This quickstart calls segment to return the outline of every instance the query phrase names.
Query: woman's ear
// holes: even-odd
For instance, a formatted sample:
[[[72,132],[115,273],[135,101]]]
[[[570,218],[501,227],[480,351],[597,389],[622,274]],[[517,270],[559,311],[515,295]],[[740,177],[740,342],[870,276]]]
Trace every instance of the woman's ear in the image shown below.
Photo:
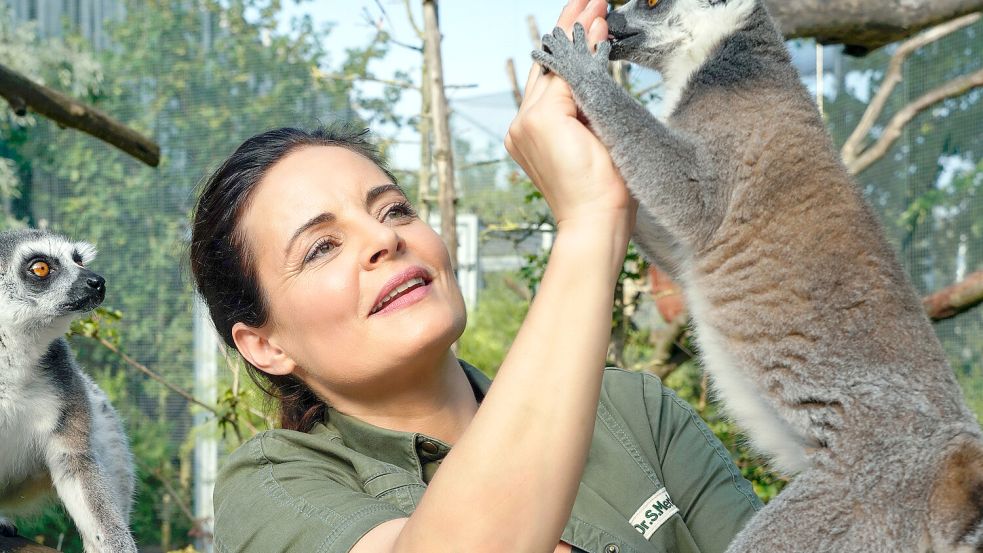
[[[269,336],[265,329],[251,327],[240,322],[236,322],[232,329],[232,337],[240,354],[251,364],[258,369],[268,374],[276,376],[283,376],[293,373],[297,366],[290,356],[275,343],[271,341]]]

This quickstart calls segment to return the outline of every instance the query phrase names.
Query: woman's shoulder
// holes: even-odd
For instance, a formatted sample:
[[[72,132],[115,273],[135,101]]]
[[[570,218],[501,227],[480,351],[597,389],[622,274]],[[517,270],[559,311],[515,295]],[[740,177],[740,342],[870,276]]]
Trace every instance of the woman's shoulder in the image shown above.
[[[604,371],[602,382],[601,399],[615,404],[636,401],[662,401],[663,394],[672,394],[671,389],[664,387],[660,379],[656,376],[646,372],[632,371],[616,367],[607,367]]]
[[[265,474],[274,470],[280,474],[298,473],[315,476],[326,471],[336,479],[342,473],[347,473],[350,465],[346,458],[346,448],[337,432],[319,423],[309,432],[275,429],[262,432],[245,441],[228,456],[220,469],[216,483],[217,490],[252,485]]]
[[[691,406],[677,395],[671,388],[664,386],[658,377],[650,373],[633,371],[612,367],[607,367],[603,377],[599,408],[599,415],[606,413],[612,415],[637,431],[661,428],[663,432],[672,427],[702,422]]]
[[[317,455],[331,452],[341,445],[341,439],[336,431],[319,423],[309,432],[302,432],[284,429],[271,429],[259,433],[244,442],[229,455],[227,464],[260,464],[273,463],[293,459],[298,456]]]

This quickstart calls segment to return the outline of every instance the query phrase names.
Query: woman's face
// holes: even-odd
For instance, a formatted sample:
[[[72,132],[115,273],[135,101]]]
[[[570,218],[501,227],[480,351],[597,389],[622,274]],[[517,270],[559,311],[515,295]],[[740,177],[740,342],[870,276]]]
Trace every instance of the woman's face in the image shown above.
[[[466,314],[462,296],[451,268],[448,253],[440,237],[414,213],[406,197],[372,161],[343,147],[308,146],[290,153],[271,168],[253,192],[240,224],[270,311],[270,320],[258,333],[283,352],[278,360],[328,400],[382,389],[412,375],[399,373],[444,359],[450,346],[464,330]]]

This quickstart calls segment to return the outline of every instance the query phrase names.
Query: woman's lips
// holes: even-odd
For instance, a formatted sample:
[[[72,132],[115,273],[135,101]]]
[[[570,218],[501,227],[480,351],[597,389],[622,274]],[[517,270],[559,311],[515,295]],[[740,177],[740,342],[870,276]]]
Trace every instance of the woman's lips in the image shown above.
[[[433,278],[427,270],[419,266],[412,266],[392,276],[382,287],[368,315],[369,316],[381,311],[391,302],[395,300],[399,296],[404,294],[412,288],[421,284],[428,285],[432,282]]]
[[[430,283],[423,283],[407,290],[401,293],[377,310],[373,311],[370,316],[388,314],[397,311],[414,304],[422,300],[430,293],[432,284]]]

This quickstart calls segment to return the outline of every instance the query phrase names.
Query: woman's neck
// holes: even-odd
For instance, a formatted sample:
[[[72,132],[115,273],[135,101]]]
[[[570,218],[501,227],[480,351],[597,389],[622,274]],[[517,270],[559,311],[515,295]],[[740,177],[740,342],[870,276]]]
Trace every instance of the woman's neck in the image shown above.
[[[329,402],[337,410],[375,426],[397,431],[422,433],[450,444],[454,444],[470,423],[477,409],[478,404],[471,384],[456,358],[450,350],[443,358],[428,367],[417,367],[413,370],[404,372],[386,387],[386,392],[369,398],[334,398]]]

